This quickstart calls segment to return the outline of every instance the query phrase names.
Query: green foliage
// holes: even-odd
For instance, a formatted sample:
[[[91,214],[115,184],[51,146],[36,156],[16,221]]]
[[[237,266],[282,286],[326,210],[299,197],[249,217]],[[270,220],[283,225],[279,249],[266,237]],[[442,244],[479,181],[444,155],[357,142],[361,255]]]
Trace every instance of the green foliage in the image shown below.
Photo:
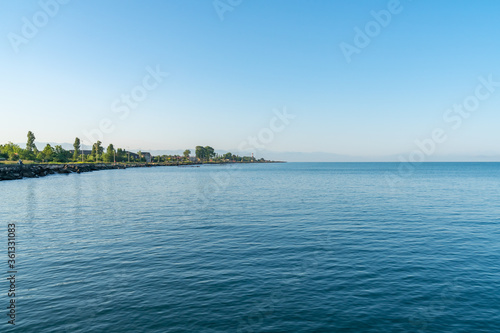
[[[217,162],[225,161],[246,162],[251,162],[255,161],[255,158],[250,156],[245,156],[241,157],[228,152],[222,155],[216,154],[213,148],[209,146],[201,147],[203,146],[196,146],[195,151],[196,156],[200,161],[204,161],[206,162],[210,161]]]
[[[4,145],[0,145],[0,158],[8,159],[6,158],[8,158],[8,154],[6,153],[4,153]]]
[[[54,149],[54,152],[52,160],[54,162],[58,162],[63,163],[68,162],[71,156],[69,152],[62,148],[62,146],[58,145],[56,145]]]
[[[57,145],[53,148],[50,144],[46,145],[43,151],[38,151],[34,143],[35,137],[31,130],[28,134],[27,148],[23,149],[11,142],[0,146],[0,158],[8,159],[14,161],[19,159],[26,160],[32,160],[42,162],[66,163],[71,160],[80,162],[81,144],[79,137],[75,138],[73,155],[68,151]],[[126,151],[120,148],[115,149],[113,144],[109,144],[105,155],[101,140],[92,145],[92,151],[90,155],[86,156],[83,161],[88,163],[104,161],[105,162],[129,162],[129,157]],[[225,162],[229,161],[242,162],[253,162],[257,160],[253,157],[245,156],[241,157],[228,152],[224,154],[216,154],[214,148],[207,146],[196,146],[195,151],[195,155],[200,161],[207,162]],[[177,155],[169,155],[155,156],[154,160],[159,163],[187,163],[191,154],[191,150],[187,149],[183,152],[183,156]],[[130,162],[141,162],[145,160],[142,152],[138,151],[136,160],[130,155]],[[258,162],[266,162],[262,157]]]
[[[73,158],[74,161],[78,161],[80,153],[81,143],[79,138],[77,136],[73,145],[74,149]]]
[[[107,151],[103,158],[105,162],[113,162],[114,160],[115,154],[115,150],[113,144],[109,144],[108,148],[107,146]]]
[[[8,159],[14,161],[21,159],[24,160],[35,160],[38,153],[38,151],[34,143],[35,138],[32,132],[28,132],[28,139],[27,146],[31,149],[22,149],[19,145],[9,142],[4,145],[0,145],[0,158]]]
[[[124,150],[120,148],[118,148],[116,152],[116,161],[119,162],[125,162],[127,161],[127,157],[126,154]]]
[[[98,162],[102,156],[104,151],[104,148],[102,147],[102,143],[101,141],[97,141],[97,142],[93,144],[92,149],[91,155],[94,161]]]
[[[200,146],[196,146],[195,151],[196,157],[200,160],[205,160],[205,161],[209,160],[214,157],[215,157],[215,152],[213,148],[209,146],[204,147]]]
[[[26,150],[30,151],[31,152],[35,150],[36,149],[36,145],[34,144],[35,138],[36,140],[34,133],[30,131],[27,134],[27,138],[28,138],[26,146]]]
[[[54,156],[54,152],[55,153],[53,148],[52,148],[50,144],[47,144],[45,148],[43,149],[42,154],[42,160],[43,160],[47,162],[53,161],[52,160]]]
[[[26,149],[21,149],[18,154],[18,158],[22,160],[35,160],[36,156],[34,152]]]
[[[206,155],[205,148],[201,146],[196,146],[195,151],[195,156],[200,160],[204,160]]]
[[[20,154],[24,150],[20,148],[19,145],[13,144],[12,142],[8,142],[7,144],[0,146],[0,149],[2,157],[11,160],[17,160],[20,158]]]
[[[207,146],[203,149],[205,149],[205,158],[208,160],[213,159],[211,158],[215,157],[215,153],[214,148],[210,147],[211,146]]]

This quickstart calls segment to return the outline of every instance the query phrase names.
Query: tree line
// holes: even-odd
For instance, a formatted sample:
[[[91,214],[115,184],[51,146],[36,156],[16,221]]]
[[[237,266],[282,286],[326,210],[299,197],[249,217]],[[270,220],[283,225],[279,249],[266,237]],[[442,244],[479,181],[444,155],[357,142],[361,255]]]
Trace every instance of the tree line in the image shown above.
[[[235,155],[229,152],[222,154],[216,154],[214,148],[207,146],[196,146],[195,151],[195,155],[197,160],[207,162],[251,162],[257,160],[253,157],[245,156],[241,156]],[[262,157],[259,161],[265,161]]]
[[[94,142],[90,154],[83,154],[81,147],[81,142],[79,138],[75,138],[72,151],[65,150],[60,144],[53,147],[49,144],[39,151],[35,143],[35,136],[33,132],[29,131],[27,135],[27,139],[26,148],[22,149],[19,145],[9,142],[4,145],[0,145],[0,158],[14,161],[19,160],[28,160],[38,162],[56,162],[60,163],[73,162],[84,162],[88,163],[99,162],[144,162],[146,161],[142,152],[140,151],[136,154],[128,152],[121,148],[115,149],[114,144],[109,144],[105,152],[101,141]],[[152,157],[152,162],[163,163],[168,163],[217,162],[250,162],[257,161],[252,157],[235,155],[229,152],[224,154],[216,154],[214,148],[208,146],[196,146],[194,162],[190,156],[192,150],[186,149],[182,156],[178,155],[160,155]],[[263,158],[258,161],[264,161]]]

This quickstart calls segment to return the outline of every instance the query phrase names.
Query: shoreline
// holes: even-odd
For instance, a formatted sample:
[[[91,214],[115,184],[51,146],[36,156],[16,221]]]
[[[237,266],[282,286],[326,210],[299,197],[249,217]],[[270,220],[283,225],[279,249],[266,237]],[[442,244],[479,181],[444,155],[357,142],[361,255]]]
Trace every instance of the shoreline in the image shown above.
[[[134,168],[139,167],[179,166],[199,166],[204,164],[211,165],[234,164],[254,164],[277,163],[286,163],[281,161],[266,161],[264,162],[224,162],[220,163],[216,162],[181,163],[71,163],[49,164],[25,164],[21,165],[17,164],[0,164],[0,181],[17,180],[27,178],[39,178],[54,174],[65,174],[89,172],[105,170]]]

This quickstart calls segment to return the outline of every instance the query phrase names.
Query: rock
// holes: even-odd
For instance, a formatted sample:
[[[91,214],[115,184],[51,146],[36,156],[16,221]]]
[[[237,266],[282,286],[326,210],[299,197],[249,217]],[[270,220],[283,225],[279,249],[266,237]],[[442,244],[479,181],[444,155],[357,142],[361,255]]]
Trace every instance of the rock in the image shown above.
[[[115,165],[109,164],[32,164],[21,166],[16,165],[0,165],[0,181],[7,180],[12,180],[25,178],[33,178],[46,176],[50,174],[64,174],[88,172],[101,170],[124,169],[131,167],[149,167],[158,166],[155,164],[119,164]]]
[[[35,178],[36,176],[36,175],[32,170],[28,169],[29,170],[25,170],[23,173],[23,176],[29,178]]]

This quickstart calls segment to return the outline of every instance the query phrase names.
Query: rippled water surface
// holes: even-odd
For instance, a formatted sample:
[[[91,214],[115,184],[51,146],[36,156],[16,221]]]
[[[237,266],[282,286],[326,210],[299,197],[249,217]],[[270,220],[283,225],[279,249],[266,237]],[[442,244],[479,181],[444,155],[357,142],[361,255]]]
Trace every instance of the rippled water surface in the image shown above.
[[[16,330],[6,324],[8,281],[2,282],[0,332],[41,332],[500,332],[500,163],[424,163],[409,172],[396,163],[289,163],[227,166],[138,168],[0,182],[1,252],[0,271],[7,275],[7,223],[15,223],[17,236]]]

